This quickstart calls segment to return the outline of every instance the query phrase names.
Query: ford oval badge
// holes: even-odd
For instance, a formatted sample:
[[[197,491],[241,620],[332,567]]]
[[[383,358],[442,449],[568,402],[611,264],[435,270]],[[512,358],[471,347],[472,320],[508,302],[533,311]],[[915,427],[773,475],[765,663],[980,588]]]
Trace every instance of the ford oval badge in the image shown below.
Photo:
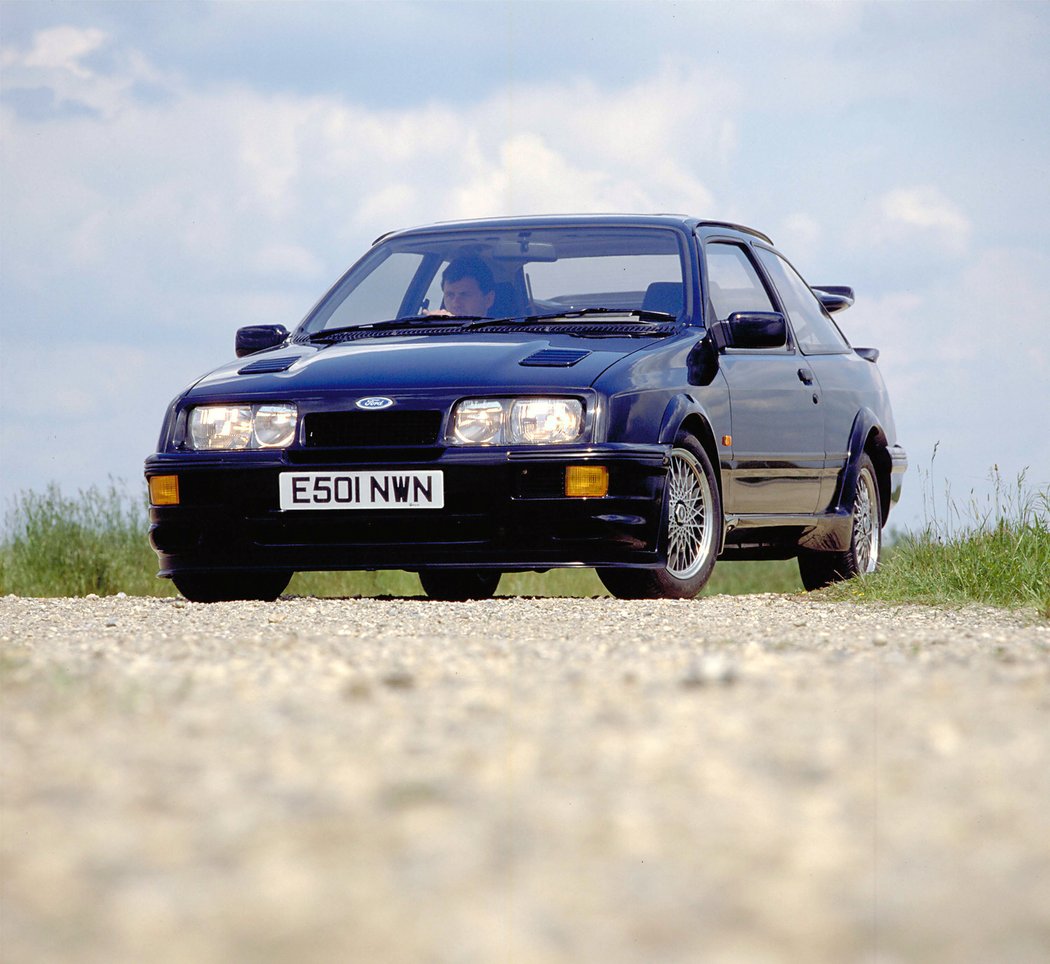
[[[378,396],[373,396],[360,399],[356,402],[356,408],[368,410],[381,410],[391,406],[395,403],[391,398]]]

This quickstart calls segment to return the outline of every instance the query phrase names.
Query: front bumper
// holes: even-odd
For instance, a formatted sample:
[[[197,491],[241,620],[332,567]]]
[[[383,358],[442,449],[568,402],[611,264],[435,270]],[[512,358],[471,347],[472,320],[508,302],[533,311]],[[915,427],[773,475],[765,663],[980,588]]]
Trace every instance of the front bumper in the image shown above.
[[[559,450],[489,449],[437,449],[421,459],[390,451],[368,462],[304,464],[303,458],[265,455],[157,454],[146,460],[145,475],[178,475],[180,504],[150,507],[150,540],[159,557],[161,576],[196,570],[290,570],[416,569],[434,567],[489,567],[507,571],[577,566],[661,566],[665,563],[659,533],[669,447],[660,445],[631,446],[610,444]],[[446,505],[441,509],[280,510],[277,477],[286,471],[380,471],[392,468],[442,470]],[[609,468],[609,495],[599,498],[571,498],[564,496],[564,475],[567,465],[603,464]]]

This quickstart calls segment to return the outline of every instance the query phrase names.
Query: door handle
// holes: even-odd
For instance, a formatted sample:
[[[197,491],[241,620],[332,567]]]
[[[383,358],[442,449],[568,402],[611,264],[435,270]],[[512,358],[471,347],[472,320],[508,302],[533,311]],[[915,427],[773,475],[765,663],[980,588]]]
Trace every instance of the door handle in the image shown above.
[[[812,385],[814,381],[814,376],[812,371],[807,368],[799,368],[797,373],[800,380],[806,385]]]

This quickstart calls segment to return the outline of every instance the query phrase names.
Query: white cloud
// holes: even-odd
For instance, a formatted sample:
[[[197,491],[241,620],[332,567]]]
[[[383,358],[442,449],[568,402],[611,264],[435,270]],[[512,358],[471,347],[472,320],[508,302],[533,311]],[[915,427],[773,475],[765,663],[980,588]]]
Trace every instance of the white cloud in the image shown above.
[[[934,187],[922,187],[913,189],[902,189],[889,192],[880,201],[881,212],[889,223],[944,232],[953,235],[970,235],[971,224],[964,214]]]
[[[896,188],[883,194],[875,200],[861,224],[866,242],[890,246],[935,246],[942,251],[953,254],[961,254],[969,248],[972,231],[972,223],[963,210],[934,186],[921,186]]]
[[[35,36],[33,46],[20,59],[15,51],[5,52],[4,60],[5,66],[22,62],[26,67],[62,70],[81,78],[89,78],[93,73],[79,63],[82,58],[103,46],[107,40],[106,32],[96,29],[79,29],[67,25],[39,31]]]
[[[790,256],[793,262],[800,270],[812,260],[825,233],[817,219],[808,213],[796,211],[784,218],[774,236],[776,240]],[[815,279],[812,283],[821,283]]]
[[[113,50],[110,36],[100,29],[58,26],[37,32],[28,51],[6,45],[0,52],[0,58],[4,71],[4,86],[8,91],[22,89],[50,91],[56,107],[74,107],[96,113],[107,119],[114,117],[129,104],[135,90],[150,87],[160,89],[165,79],[135,50]],[[118,63],[118,69],[105,72],[85,64],[85,59],[102,51],[113,54]]]
[[[135,58],[119,56],[116,74],[98,80],[110,94],[105,124],[84,116],[35,123],[4,108],[2,125],[9,176],[24,189],[10,198],[12,220],[28,228],[4,251],[21,282],[47,285],[70,264],[94,271],[106,291],[166,290],[171,269],[234,278],[264,260],[273,265],[280,282],[280,262],[264,253],[285,246],[314,251],[330,275],[346,264],[348,256],[385,230],[431,220],[490,214],[569,210],[704,210],[715,206],[704,172],[726,162],[729,91],[676,69],[660,71],[637,86],[606,94],[590,85],[573,82],[514,94],[511,116],[505,90],[459,112],[432,105],[374,112],[339,97],[265,95],[239,86],[195,91],[174,75],[162,80],[168,96],[160,101],[139,99],[134,86],[137,68],[122,72]],[[302,260],[289,262],[290,276],[303,276]]]
[[[260,274],[299,278],[306,281],[320,284],[329,279],[324,279],[322,263],[311,251],[300,245],[274,243],[261,248],[254,259],[253,266]]]

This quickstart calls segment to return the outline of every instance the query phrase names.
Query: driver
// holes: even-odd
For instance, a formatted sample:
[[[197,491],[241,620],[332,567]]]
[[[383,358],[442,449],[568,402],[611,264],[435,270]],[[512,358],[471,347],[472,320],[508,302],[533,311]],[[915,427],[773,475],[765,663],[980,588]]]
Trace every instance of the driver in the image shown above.
[[[481,258],[474,256],[463,256],[452,260],[446,268],[442,276],[443,307],[426,313],[441,316],[468,316],[487,317],[495,299],[495,285],[492,271]]]

